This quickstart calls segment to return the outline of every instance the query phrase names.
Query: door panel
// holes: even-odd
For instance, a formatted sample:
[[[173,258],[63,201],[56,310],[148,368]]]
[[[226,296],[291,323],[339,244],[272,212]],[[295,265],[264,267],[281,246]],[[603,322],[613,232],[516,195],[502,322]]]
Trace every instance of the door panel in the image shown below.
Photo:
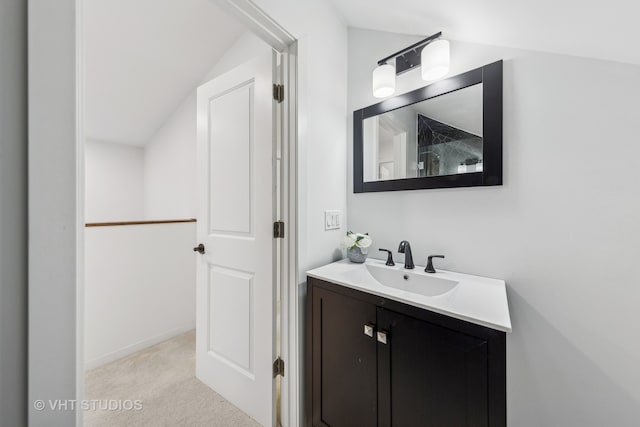
[[[252,181],[253,121],[254,83],[252,79],[210,100],[209,106],[210,158],[209,178],[210,182],[210,232],[245,235],[251,233],[252,211]]]
[[[275,297],[274,274],[275,255],[272,228],[274,217],[274,149],[272,84],[273,78],[273,56],[269,54],[212,80],[198,89],[198,180],[199,187],[198,241],[205,245],[205,253],[199,256],[197,286],[196,374],[199,379],[263,425],[273,426],[274,390],[271,364],[275,357]]]
[[[378,320],[379,328],[389,331],[387,344],[378,343],[379,361],[379,372],[387,377],[381,377],[379,394],[380,400],[381,426],[436,426],[441,427],[488,426],[488,402],[487,341],[388,310],[378,308]]]
[[[253,274],[224,268],[212,265],[209,286],[209,311],[208,316],[210,320],[209,351],[214,353],[221,360],[238,369],[250,378],[254,378],[253,369],[253,333],[252,316],[253,297]],[[216,327],[216,325],[227,325],[233,325],[233,333],[224,328]]]
[[[375,338],[364,334],[364,325],[375,325],[376,309],[375,305],[350,298],[317,287],[313,291],[313,368],[313,426],[349,427],[354,426],[377,426],[376,349]]]

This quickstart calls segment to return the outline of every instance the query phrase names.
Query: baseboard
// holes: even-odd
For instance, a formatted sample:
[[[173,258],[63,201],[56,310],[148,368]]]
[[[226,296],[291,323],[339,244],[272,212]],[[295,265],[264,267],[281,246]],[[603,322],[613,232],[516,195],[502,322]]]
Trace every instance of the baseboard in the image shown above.
[[[122,348],[95,359],[89,361],[85,361],[85,371],[90,370],[114,361],[120,359],[136,352],[144,349],[181,334],[185,333],[194,329],[195,325],[191,326],[173,329],[153,337],[143,340],[131,345]]]

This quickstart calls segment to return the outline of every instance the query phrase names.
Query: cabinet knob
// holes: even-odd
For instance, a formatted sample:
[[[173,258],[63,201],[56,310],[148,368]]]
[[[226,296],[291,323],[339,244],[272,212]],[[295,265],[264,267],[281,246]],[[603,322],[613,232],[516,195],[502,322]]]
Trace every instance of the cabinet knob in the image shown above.
[[[383,344],[387,344],[387,331],[382,330],[377,332],[377,341]]]
[[[373,337],[375,328],[375,325],[371,324],[365,324],[364,327],[364,334],[370,337]]]

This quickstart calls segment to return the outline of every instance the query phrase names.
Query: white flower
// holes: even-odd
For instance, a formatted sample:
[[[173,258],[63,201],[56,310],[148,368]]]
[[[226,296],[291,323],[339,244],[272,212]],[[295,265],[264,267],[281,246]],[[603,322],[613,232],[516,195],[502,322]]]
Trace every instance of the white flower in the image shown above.
[[[372,240],[367,234],[357,233],[356,236],[356,241],[355,246],[358,247],[363,254],[367,254],[368,253],[368,249],[372,244]]]
[[[348,249],[359,248],[362,253],[365,254],[368,252],[368,248],[372,245],[372,240],[367,234],[361,233],[355,233],[348,231],[342,241],[343,246]]]
[[[372,244],[372,240],[368,235],[359,233],[358,232],[357,237],[356,245],[362,249],[364,249],[369,248]]]
[[[345,248],[349,248],[353,247],[356,243],[356,236],[352,233],[347,233],[347,234],[343,239],[342,243]]]

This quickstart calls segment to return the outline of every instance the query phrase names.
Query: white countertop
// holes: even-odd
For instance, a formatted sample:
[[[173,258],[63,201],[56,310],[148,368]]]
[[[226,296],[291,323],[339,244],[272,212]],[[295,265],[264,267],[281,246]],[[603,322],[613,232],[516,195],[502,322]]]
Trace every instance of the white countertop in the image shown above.
[[[506,332],[512,331],[507,299],[505,282],[501,280],[482,277],[440,270],[433,274],[425,273],[424,268],[416,265],[415,270],[404,270],[401,264],[391,267],[385,265],[384,261],[368,258],[365,264],[356,264],[345,259],[306,272],[308,276],[393,300],[462,320]],[[398,274],[406,272],[417,275],[421,275],[458,282],[456,286],[449,291],[437,296],[427,296],[384,285],[376,280],[367,268],[367,264],[372,265],[377,268],[395,270],[399,273],[389,272],[391,274]]]

